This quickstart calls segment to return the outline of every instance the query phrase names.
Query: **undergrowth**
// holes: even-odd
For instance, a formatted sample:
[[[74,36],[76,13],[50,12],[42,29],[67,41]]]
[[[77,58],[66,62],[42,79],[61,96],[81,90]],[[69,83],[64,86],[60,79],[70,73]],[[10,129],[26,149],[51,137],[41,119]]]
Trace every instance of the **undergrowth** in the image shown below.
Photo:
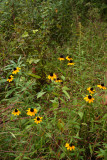
[[[0,124],[0,155],[1,160],[22,160],[26,159],[37,160],[84,160],[106,160],[107,155],[106,132],[106,121],[107,117],[106,100],[106,82],[107,78],[106,67],[106,22],[101,22],[98,10],[90,8],[88,13],[89,19],[87,19],[85,23],[76,15],[78,15],[76,11],[73,12],[73,17],[70,25],[68,26],[70,31],[68,37],[68,32],[64,35],[67,37],[63,40],[63,34],[67,28],[66,27],[61,30],[66,20],[64,22],[62,18],[57,17],[61,23],[56,25],[55,17],[52,19],[51,17],[54,10],[54,16],[60,11],[61,14],[61,4],[59,3],[51,9],[51,15],[48,7],[52,5],[50,1],[44,2],[43,0],[42,6],[39,6],[44,15],[47,19],[44,18],[43,23],[39,27],[32,22],[29,23],[28,14],[19,16],[14,19],[14,28],[10,32],[10,40],[8,33],[2,28],[0,42],[1,40],[1,58],[0,56],[1,63],[0,96],[1,113]],[[95,89],[94,93],[89,93],[88,87]],[[70,56],[73,60],[69,66],[70,61],[65,57]],[[21,12],[19,5],[17,11],[17,13]],[[61,34],[56,41],[57,33]],[[40,14],[37,22],[41,22]],[[34,7],[38,8],[37,12],[40,12],[38,5]],[[52,31],[56,28],[58,29],[55,33]],[[26,23],[24,23],[24,18],[27,19]],[[84,98],[90,95],[91,96],[85,99]],[[95,13],[98,15],[96,19]],[[34,114],[33,116],[34,109],[36,109]],[[27,8],[23,6],[25,10]],[[4,28],[4,22],[2,26]],[[31,113],[30,109],[33,109]]]

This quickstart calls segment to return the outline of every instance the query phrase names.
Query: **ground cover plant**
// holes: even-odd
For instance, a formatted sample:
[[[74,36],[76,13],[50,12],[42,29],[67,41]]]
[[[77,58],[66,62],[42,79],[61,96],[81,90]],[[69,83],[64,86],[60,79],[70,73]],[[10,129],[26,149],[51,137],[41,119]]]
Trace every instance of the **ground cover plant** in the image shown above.
[[[107,120],[107,111],[106,107],[107,103],[107,86],[106,82],[107,78],[106,64],[106,42],[107,38],[106,31],[107,24],[106,23],[105,8],[107,7],[105,1],[95,3],[94,1],[89,2],[85,0],[80,2],[74,1],[68,1],[62,0],[54,2],[50,0],[44,1],[29,1],[19,0],[18,2],[14,0],[8,0],[4,1],[1,1],[0,14],[1,21],[0,24],[0,31],[1,35],[0,40],[0,59],[1,63],[0,74],[0,129],[0,160],[30,160],[86,160],[106,160],[107,154]]]

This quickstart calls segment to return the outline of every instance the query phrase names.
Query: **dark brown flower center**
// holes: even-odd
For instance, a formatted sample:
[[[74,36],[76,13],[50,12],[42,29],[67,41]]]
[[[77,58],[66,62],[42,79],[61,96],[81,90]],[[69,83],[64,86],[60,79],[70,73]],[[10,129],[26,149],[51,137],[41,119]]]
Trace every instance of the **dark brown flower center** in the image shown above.
[[[16,110],[15,108],[15,112],[18,112],[17,108]]]
[[[68,61],[71,63],[73,63],[73,60]]]
[[[9,79],[11,79],[10,75],[8,78]]]
[[[93,88],[90,88],[91,91],[93,91]]]
[[[16,69],[17,68],[14,68],[14,72]]]
[[[68,56],[68,58],[71,58],[71,56]]]
[[[64,58],[63,54],[62,56],[61,54],[60,58]]]
[[[50,76],[53,76],[53,73],[50,73]]]
[[[32,112],[34,112],[34,109],[32,108],[29,110]]]
[[[39,119],[41,118],[37,117],[37,121],[41,120]]]
[[[60,80],[58,77],[57,80]]]
[[[71,143],[68,145],[71,147],[74,145]]]
[[[101,83],[101,86],[104,86],[104,83]]]
[[[88,99],[91,99],[93,97],[90,95],[89,94]]]

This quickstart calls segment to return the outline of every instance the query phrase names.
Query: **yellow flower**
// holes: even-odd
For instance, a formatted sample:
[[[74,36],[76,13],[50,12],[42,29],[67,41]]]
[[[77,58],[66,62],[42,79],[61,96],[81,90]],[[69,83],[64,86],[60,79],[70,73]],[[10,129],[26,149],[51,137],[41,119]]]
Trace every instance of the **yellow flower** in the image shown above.
[[[90,92],[88,93],[94,94],[95,90],[92,88],[90,87],[86,89]]]
[[[13,116],[18,115],[21,113],[18,109],[17,109],[13,109],[15,110],[11,113],[15,115]]]
[[[27,115],[34,116],[35,116],[36,112],[37,114],[37,109],[29,108],[28,107],[27,113]]]
[[[94,98],[92,98],[92,95],[88,95],[84,98],[86,102],[90,103],[94,101]]]
[[[62,79],[61,81],[58,77],[55,81],[56,82],[62,82]]]
[[[75,146],[71,145],[73,146],[69,146],[69,150],[72,151],[70,150],[75,150]]]
[[[13,79],[13,75],[10,75],[7,80],[9,82],[11,82]]]
[[[67,149],[68,151],[69,149],[69,143],[66,143],[65,146]]]
[[[66,58],[68,61],[73,60],[70,56],[67,56]]]
[[[16,69],[15,67],[12,73],[13,74],[17,74],[21,68],[17,67]]]
[[[41,122],[42,122],[42,118],[44,118],[39,116],[34,119],[35,123],[37,123],[37,124]]]
[[[62,55],[58,58],[60,61],[65,60],[64,56]]]
[[[54,73],[50,73],[50,76],[49,74],[48,79],[53,80],[57,78],[56,74]]]
[[[73,59],[72,61],[71,59],[67,65],[74,65],[76,63],[73,63]]]
[[[75,146],[71,144],[67,143],[66,142],[65,147],[68,149],[66,150],[71,150],[69,151],[74,150],[75,150]]]
[[[101,89],[105,90],[106,88],[104,85],[104,83],[100,84],[102,85],[97,85],[97,87],[99,87]]]
[[[67,143],[66,142],[65,147],[69,147],[69,143]]]

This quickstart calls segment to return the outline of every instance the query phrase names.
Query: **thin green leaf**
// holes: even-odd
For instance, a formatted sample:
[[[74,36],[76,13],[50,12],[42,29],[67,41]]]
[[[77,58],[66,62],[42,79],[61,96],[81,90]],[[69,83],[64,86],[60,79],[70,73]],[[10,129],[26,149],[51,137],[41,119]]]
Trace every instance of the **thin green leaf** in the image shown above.
[[[61,91],[66,95],[68,99],[70,99],[70,95],[68,94],[66,90]]]
[[[37,99],[43,96],[46,92],[40,91],[41,92],[37,93]]]

